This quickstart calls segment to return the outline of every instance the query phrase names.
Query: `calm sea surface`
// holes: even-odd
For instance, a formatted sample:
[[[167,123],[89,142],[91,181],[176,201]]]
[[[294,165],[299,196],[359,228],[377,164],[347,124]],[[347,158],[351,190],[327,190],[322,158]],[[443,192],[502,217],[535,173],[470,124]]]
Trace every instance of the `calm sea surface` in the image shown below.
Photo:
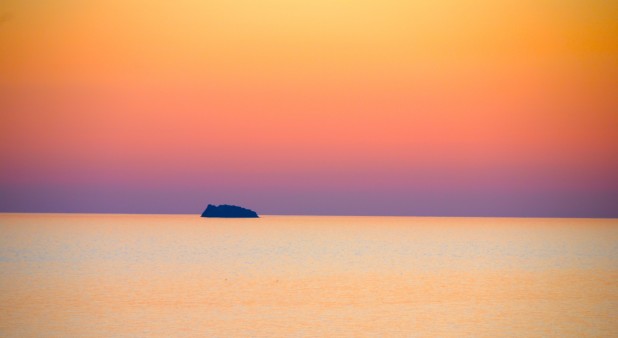
[[[418,337],[618,337],[618,219],[553,219],[265,216],[259,219],[205,219],[191,215],[4,214],[0,214],[0,337],[12,337]]]

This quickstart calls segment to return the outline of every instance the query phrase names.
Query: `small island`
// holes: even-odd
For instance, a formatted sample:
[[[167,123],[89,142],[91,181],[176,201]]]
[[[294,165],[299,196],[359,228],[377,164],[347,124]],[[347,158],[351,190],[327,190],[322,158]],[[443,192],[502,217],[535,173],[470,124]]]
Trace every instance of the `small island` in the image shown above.
[[[259,218],[258,214],[254,211],[249,209],[233,205],[225,205],[227,204],[217,206],[209,204],[200,217],[219,218]]]

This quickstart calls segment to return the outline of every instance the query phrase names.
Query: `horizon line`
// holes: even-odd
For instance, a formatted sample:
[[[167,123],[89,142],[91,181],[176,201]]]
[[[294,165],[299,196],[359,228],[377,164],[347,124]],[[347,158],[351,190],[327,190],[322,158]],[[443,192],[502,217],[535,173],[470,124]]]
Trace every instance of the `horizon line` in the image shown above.
[[[261,217],[336,217],[378,217],[423,218],[517,218],[540,219],[618,219],[618,216],[614,217],[584,216],[569,217],[567,216],[477,216],[437,215],[403,215],[363,214],[277,214],[257,214]],[[33,212],[22,212],[0,211],[0,214],[40,214],[61,215],[65,214],[74,215],[145,215],[168,216],[193,216],[200,217],[201,213],[127,213],[121,212],[117,213],[111,212],[43,212],[39,211]],[[233,216],[229,219],[235,219]],[[225,217],[220,219],[226,219]]]

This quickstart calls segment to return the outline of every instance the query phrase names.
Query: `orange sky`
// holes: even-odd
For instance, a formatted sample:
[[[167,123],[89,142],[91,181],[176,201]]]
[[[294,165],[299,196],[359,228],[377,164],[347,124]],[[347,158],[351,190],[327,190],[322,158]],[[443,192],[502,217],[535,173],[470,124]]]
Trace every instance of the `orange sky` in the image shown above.
[[[87,193],[107,195],[136,193],[155,186],[161,195],[171,188],[193,187],[182,196],[191,201],[215,200],[224,196],[240,203],[255,204],[273,213],[304,212],[338,213],[318,203],[314,209],[303,209],[301,204],[318,199],[328,206],[359,191],[381,195],[379,204],[398,200],[414,191],[464,196],[467,188],[503,197],[505,204],[534,196],[573,196],[567,205],[577,204],[577,196],[591,196],[602,206],[618,199],[618,3],[610,1],[399,1],[327,0],[203,1],[194,0],[28,1],[6,0],[0,3],[0,126],[0,181],[8,211],[21,209],[39,189],[67,197]],[[290,196],[308,196],[281,211],[271,206]],[[402,206],[395,210],[378,209],[375,213],[428,213]],[[72,198],[43,210],[71,211]],[[116,187],[104,192],[92,182]],[[471,214],[483,213],[480,199]],[[353,204],[341,210],[354,214]],[[271,188],[271,194],[265,197],[258,193]],[[251,184],[251,193],[240,188]],[[188,211],[179,206],[169,210]]]

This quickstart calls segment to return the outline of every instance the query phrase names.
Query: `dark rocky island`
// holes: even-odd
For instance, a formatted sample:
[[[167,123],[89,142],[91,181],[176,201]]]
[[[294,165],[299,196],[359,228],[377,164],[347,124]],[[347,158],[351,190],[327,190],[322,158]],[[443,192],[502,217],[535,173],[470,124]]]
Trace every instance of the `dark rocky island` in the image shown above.
[[[221,205],[217,206],[209,204],[205,210],[200,217],[223,218],[259,218],[258,214],[252,210],[237,206],[231,205]]]

